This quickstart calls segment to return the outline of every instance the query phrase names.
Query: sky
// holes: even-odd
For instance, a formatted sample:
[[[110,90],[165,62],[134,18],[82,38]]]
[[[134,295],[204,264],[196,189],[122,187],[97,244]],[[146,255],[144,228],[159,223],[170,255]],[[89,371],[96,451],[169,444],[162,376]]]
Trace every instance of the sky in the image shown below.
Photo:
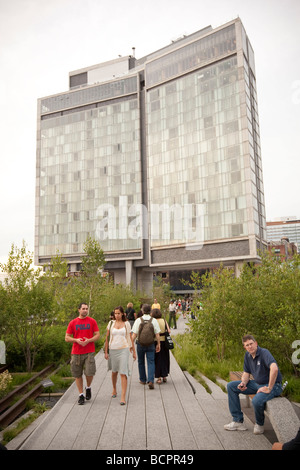
[[[300,0],[167,0],[152,0],[147,3],[139,0],[9,0],[0,0],[0,207],[0,262],[6,262],[12,243],[21,248],[24,239],[29,250],[34,251],[35,193],[37,105],[38,98],[68,91],[68,72],[131,54],[134,46],[137,59],[168,45],[173,40],[197,31],[209,25],[215,28],[240,16],[255,53],[257,91],[266,211],[267,221],[284,216],[300,216],[299,200],[300,152],[300,36],[299,32]]]

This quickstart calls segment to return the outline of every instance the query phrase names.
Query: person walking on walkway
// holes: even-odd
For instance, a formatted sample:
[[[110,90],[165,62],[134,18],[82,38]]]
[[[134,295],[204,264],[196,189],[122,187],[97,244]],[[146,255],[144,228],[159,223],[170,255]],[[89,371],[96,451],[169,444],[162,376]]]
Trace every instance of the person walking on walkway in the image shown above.
[[[142,307],[142,311],[143,315],[141,317],[137,318],[132,328],[132,341],[134,342],[137,337],[137,350],[139,374],[140,384],[146,384],[147,382],[150,389],[154,389],[155,361],[155,353],[160,351],[160,327],[156,319],[150,316],[151,308],[150,304],[144,304]],[[144,335],[146,327],[150,334],[149,345],[142,341],[142,332],[144,337]],[[147,360],[147,368],[148,378],[146,374],[145,359],[145,355]],[[157,342],[156,347],[154,342],[155,338]],[[153,330],[150,328],[152,323]]]
[[[156,298],[155,297],[154,302],[151,307],[152,311],[154,309],[159,309],[161,308],[159,303],[158,302]]]
[[[176,318],[176,305],[175,301],[171,300],[170,304],[169,305],[169,326],[171,329],[171,324],[174,323],[174,329],[177,329]]]
[[[132,327],[136,318],[136,314],[134,308],[133,309],[133,305],[131,302],[127,304],[127,309],[125,311],[126,315],[131,327]]]
[[[248,430],[243,422],[243,415],[240,402],[239,393],[255,395],[252,400],[252,404],[255,412],[256,423],[254,427],[254,434],[262,434],[264,431],[264,410],[266,402],[271,399],[278,396],[282,393],[282,378],[281,373],[275,360],[271,353],[266,349],[259,347],[255,339],[252,335],[245,335],[242,340],[246,352],[244,358],[244,370],[241,381],[233,381],[227,384],[229,409],[234,420],[229,424],[224,426],[225,430],[233,431],[237,430],[242,431]],[[250,380],[250,374],[252,374],[254,380]]]
[[[94,355],[95,351],[95,343],[100,337],[99,329],[96,320],[88,316],[89,310],[87,303],[81,303],[78,308],[79,316],[70,322],[66,330],[65,341],[73,344],[71,354],[71,371],[72,375],[75,379],[79,394],[78,404],[83,405],[85,400],[91,400],[91,384],[96,371],[96,367]],[[86,376],[86,395],[83,394],[83,369]]]
[[[170,371],[170,358],[169,349],[167,349],[165,339],[166,333],[170,333],[170,329],[166,321],[162,317],[160,309],[151,309],[151,316],[156,319],[160,327],[160,351],[155,354],[155,378],[157,379],[156,383],[160,384],[163,382],[167,382],[167,377]]]
[[[131,330],[130,323],[126,320],[126,316],[122,307],[122,306],[114,308],[114,316],[115,320],[110,321],[107,327],[105,345],[105,359],[108,360],[108,370],[112,370],[112,384],[113,388],[112,395],[114,399],[117,395],[116,385],[117,385],[118,371],[121,377],[121,399],[120,404],[125,406],[126,402],[127,379],[130,373],[129,368],[129,351],[132,352],[134,361],[136,359],[136,355],[134,343],[131,338],[130,331]]]
[[[183,299],[182,306],[182,311],[183,317],[185,320],[186,316],[186,310],[187,304],[185,299]]]

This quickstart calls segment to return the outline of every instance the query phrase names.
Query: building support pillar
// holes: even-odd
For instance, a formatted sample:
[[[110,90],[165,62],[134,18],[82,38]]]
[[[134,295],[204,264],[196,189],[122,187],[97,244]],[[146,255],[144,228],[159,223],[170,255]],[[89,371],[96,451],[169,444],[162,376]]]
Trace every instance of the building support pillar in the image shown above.
[[[126,260],[125,263],[125,271],[126,281],[126,285],[132,285],[133,290],[137,289],[136,288],[136,269],[133,265],[133,261],[131,260]]]
[[[245,261],[236,261],[235,264],[235,277],[239,277],[243,268],[244,262]]]

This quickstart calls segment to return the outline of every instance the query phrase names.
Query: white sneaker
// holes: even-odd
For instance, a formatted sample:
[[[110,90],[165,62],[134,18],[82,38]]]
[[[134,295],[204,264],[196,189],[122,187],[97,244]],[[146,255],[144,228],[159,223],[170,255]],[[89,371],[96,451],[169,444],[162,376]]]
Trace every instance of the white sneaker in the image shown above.
[[[257,424],[255,424],[254,427],[253,433],[256,434],[263,434],[264,432],[264,426],[261,426]]]
[[[247,429],[243,422],[236,422],[232,421],[230,424],[224,425],[224,429],[230,431],[246,431]]]

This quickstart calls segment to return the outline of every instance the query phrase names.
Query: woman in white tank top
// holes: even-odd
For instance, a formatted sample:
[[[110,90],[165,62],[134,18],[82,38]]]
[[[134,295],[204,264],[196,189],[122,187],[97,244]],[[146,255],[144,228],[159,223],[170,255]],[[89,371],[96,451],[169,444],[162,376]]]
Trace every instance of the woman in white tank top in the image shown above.
[[[131,328],[129,323],[126,318],[123,308],[121,306],[114,309],[114,314],[115,320],[110,321],[107,327],[105,346],[105,357],[108,361],[108,370],[112,370],[112,384],[113,388],[112,395],[114,399],[117,395],[117,388],[116,390],[118,373],[119,371],[121,378],[121,399],[120,404],[125,406],[126,402],[127,378],[130,373],[129,368],[129,351],[132,352],[134,361],[136,357],[135,347],[130,334]]]

